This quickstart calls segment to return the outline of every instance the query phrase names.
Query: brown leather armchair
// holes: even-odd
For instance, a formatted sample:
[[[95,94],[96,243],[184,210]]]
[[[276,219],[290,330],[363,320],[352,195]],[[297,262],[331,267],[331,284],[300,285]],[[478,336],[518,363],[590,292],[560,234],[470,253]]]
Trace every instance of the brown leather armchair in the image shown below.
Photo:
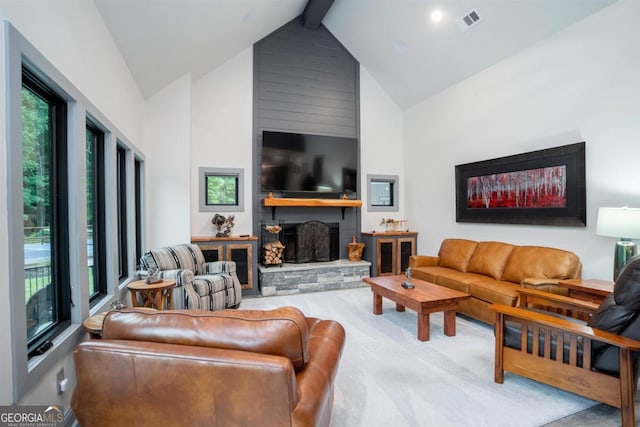
[[[195,310],[139,312],[134,309],[109,312],[105,317],[101,339],[89,340],[78,345],[74,352],[77,381],[70,405],[82,427],[127,425],[136,426],[170,425],[175,426],[329,426],[334,392],[333,386],[345,338],[344,328],[336,321],[307,318],[296,308],[284,307],[276,310],[225,310],[214,312]]]
[[[493,304],[490,308],[496,312],[495,382],[503,383],[505,370],[513,373],[560,388],[621,409],[622,426],[627,427],[635,426],[635,410],[634,399],[637,381],[640,350],[640,256],[636,256],[628,263],[616,281],[613,293],[609,294],[599,306],[592,303],[550,293],[522,288],[520,302],[522,308]],[[572,314],[574,317],[528,308],[529,303]],[[585,315],[590,320],[586,323],[580,320]]]

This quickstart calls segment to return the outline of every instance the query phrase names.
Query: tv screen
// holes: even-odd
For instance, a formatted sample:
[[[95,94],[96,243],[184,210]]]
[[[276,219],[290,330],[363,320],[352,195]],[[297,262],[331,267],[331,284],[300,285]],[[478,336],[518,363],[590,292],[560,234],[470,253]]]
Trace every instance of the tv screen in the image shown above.
[[[310,195],[318,193],[336,194],[351,194],[356,192],[358,157],[358,144],[356,138],[337,137],[305,134],[263,131],[262,142],[261,185],[262,192],[280,192],[285,196]]]

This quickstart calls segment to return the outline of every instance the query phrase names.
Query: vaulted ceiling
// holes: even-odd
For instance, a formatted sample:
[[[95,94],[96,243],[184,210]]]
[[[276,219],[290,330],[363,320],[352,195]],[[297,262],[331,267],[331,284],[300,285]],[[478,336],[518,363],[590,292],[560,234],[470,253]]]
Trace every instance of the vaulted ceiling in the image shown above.
[[[480,71],[505,58],[532,46],[617,0],[335,0],[322,22],[366,69],[401,108],[407,108]],[[196,80],[302,13],[308,0],[94,0],[144,96],[148,97],[188,71]],[[457,21],[474,10],[481,19],[465,31],[461,31]],[[442,20],[436,23],[429,17],[434,9],[442,10]]]

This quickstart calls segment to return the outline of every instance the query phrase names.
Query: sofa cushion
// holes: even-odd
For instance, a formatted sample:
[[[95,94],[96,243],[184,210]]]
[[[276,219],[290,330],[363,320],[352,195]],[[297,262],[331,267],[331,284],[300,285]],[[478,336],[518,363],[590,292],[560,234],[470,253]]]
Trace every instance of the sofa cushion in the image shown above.
[[[441,267],[412,267],[412,278],[421,280],[432,283],[435,283],[435,281],[438,269],[443,270],[441,269],[445,269]]]
[[[309,358],[308,342],[309,338],[309,325],[304,315],[299,309],[292,307],[283,307],[273,310],[223,310],[215,312],[200,310],[181,310],[150,312],[142,312],[132,309],[109,312],[104,320],[102,339],[135,340],[238,350],[288,357],[296,370],[302,369]]]
[[[535,246],[515,246],[500,279],[520,284],[526,278],[566,279],[580,277],[581,264],[579,258],[574,254],[570,252],[558,249]]]
[[[435,284],[462,292],[468,293],[468,284],[474,281],[481,280],[484,276],[473,273],[466,273],[450,269],[443,269],[443,271],[436,277]]]
[[[451,268],[462,272],[466,272],[468,263],[477,245],[477,242],[464,239],[445,239],[442,243],[439,252],[439,266]]]
[[[498,303],[510,306],[515,306],[519,296],[518,289],[521,287],[511,282],[497,280],[486,277],[479,280],[468,284],[468,292],[473,297],[489,303]]]
[[[479,242],[468,264],[467,269],[468,272],[483,274],[497,279],[501,278],[509,257],[514,249],[514,245],[500,242]]]

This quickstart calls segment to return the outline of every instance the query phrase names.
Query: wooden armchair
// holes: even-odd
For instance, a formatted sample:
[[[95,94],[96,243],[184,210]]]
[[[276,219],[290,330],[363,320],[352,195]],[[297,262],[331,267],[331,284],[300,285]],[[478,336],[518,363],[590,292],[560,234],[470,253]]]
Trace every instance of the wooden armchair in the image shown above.
[[[495,333],[495,382],[503,384],[505,370],[621,409],[622,427],[635,426],[634,398],[637,380],[638,357],[640,350],[640,256],[629,262],[617,281],[613,291],[599,307],[591,303],[559,295],[522,288],[519,308],[494,303],[490,308],[496,312]],[[576,318],[528,308],[531,302],[570,311]],[[587,323],[578,319],[586,317],[590,319]]]

